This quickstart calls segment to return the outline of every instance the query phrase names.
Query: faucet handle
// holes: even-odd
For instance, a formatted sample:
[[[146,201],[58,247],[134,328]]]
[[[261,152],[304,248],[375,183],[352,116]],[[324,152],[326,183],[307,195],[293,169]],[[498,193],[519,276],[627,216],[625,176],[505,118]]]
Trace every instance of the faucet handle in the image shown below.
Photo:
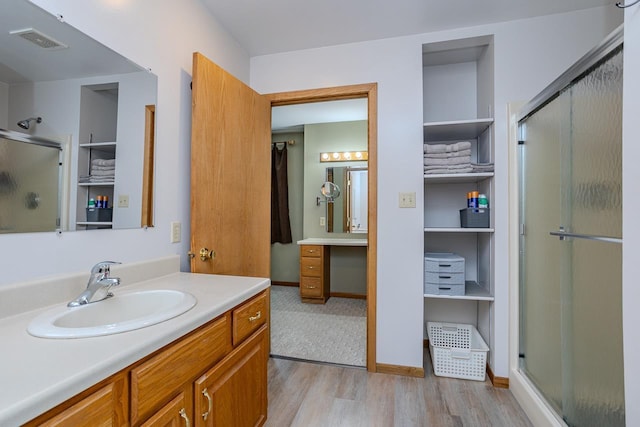
[[[91,274],[97,274],[101,273],[108,274],[110,271],[110,265],[119,264],[121,264],[121,262],[109,261],[101,261],[93,266],[91,270]]]

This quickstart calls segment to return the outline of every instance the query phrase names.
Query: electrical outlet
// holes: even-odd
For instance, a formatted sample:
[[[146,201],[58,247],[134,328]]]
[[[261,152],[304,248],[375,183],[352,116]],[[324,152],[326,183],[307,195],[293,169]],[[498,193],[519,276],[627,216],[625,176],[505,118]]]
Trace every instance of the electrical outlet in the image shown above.
[[[181,241],[181,222],[171,222],[171,235],[170,242],[173,243],[177,243]]]
[[[399,193],[399,207],[402,208],[415,208],[416,206],[416,193],[414,192],[403,192]]]
[[[326,218],[324,217],[320,217],[319,225],[321,226],[325,226],[326,222]]]
[[[128,208],[129,206],[129,196],[127,195],[119,195],[118,198],[118,208]]]

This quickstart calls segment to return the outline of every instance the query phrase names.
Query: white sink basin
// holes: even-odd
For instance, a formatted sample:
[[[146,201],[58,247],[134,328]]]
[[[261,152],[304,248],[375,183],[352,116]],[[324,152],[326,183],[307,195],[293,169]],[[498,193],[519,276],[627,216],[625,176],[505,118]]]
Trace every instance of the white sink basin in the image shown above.
[[[82,306],[70,308],[65,305],[51,309],[34,318],[28,326],[27,330],[32,336],[47,338],[81,338],[108,335],[139,329],[165,321],[182,314],[191,309],[198,302],[192,294],[175,290],[147,290],[128,292],[116,293],[114,297]]]

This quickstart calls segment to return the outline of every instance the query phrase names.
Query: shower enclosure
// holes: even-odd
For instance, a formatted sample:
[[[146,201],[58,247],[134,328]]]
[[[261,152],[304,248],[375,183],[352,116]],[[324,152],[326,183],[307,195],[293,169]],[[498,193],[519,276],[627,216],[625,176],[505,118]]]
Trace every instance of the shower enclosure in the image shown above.
[[[60,143],[16,132],[0,129],[0,234],[6,233],[52,231],[60,228],[60,193],[62,174],[62,147]]]
[[[519,368],[555,412],[570,426],[625,426],[622,330],[622,33],[620,28],[600,45],[572,67],[524,109],[518,123],[519,140],[520,202],[520,313]]]

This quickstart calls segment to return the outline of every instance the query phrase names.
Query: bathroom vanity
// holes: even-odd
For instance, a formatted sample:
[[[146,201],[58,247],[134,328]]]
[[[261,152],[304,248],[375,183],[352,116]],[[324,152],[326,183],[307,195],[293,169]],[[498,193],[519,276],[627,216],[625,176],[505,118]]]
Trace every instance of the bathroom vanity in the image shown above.
[[[82,285],[79,277],[70,277],[61,288],[62,300],[31,308],[18,296],[23,292],[31,293],[38,288],[48,295],[54,284],[43,281],[0,290],[0,297],[13,299],[17,305],[32,309],[11,315],[5,303],[0,303],[0,333],[3,337],[3,349],[0,356],[0,426],[31,425],[129,425],[133,426],[178,425],[263,425],[267,414],[267,363],[269,352],[269,279],[172,272],[140,281],[148,267],[135,265],[112,270],[122,278],[123,285],[112,289],[115,294],[131,290],[176,289],[196,296],[197,304],[187,312],[164,322],[132,331],[104,336],[73,339],[36,338],[26,333],[29,322],[50,305],[62,303]],[[179,267],[179,259],[162,259],[161,273],[167,273],[167,264]]]

